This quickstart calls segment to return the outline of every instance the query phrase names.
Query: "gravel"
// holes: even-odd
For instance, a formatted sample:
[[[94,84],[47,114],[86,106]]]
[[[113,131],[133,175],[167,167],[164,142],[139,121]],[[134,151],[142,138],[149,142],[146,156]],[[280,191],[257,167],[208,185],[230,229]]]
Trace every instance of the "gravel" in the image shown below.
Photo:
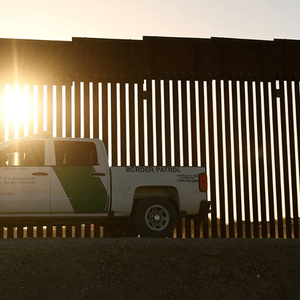
[[[1,259],[0,272],[0,299],[148,299],[272,299],[299,299],[300,289],[300,239],[283,240],[279,239],[154,239],[124,238],[114,239],[104,238],[92,239],[70,238],[34,238],[32,239],[1,239],[0,255]]]

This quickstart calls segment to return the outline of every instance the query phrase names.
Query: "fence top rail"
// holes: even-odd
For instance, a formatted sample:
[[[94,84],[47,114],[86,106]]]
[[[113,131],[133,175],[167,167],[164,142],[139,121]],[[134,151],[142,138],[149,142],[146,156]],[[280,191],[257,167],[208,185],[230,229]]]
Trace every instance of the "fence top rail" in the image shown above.
[[[265,80],[271,77],[286,79],[299,76],[300,72],[300,40],[280,40],[276,39],[272,41],[217,38],[205,39],[193,38],[145,37],[141,40],[96,39],[84,38],[74,38],[70,41],[57,41],[6,39],[0,39],[0,82],[23,82],[39,84],[68,84],[73,81],[138,81],[147,78],[155,78],[159,79],[170,78],[186,78],[190,79],[197,78],[238,78],[251,77]]]

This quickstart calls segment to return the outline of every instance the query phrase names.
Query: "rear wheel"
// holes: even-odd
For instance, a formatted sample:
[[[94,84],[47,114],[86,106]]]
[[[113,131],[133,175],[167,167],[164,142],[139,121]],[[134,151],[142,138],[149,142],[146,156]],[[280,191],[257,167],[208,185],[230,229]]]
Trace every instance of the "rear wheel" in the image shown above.
[[[163,198],[157,197],[152,197],[140,201],[136,206],[134,211],[133,220],[136,231],[143,237],[167,237],[172,234],[177,222],[177,213],[175,208],[171,201]]]

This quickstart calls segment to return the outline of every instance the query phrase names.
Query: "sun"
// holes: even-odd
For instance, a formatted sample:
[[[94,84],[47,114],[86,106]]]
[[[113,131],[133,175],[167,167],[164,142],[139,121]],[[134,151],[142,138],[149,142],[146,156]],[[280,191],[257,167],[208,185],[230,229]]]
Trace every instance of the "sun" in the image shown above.
[[[3,111],[6,121],[16,123],[20,123],[24,122],[28,120],[29,114],[29,105],[28,96],[25,92],[21,92],[18,84],[14,85],[16,86],[6,85],[5,93],[4,106]]]

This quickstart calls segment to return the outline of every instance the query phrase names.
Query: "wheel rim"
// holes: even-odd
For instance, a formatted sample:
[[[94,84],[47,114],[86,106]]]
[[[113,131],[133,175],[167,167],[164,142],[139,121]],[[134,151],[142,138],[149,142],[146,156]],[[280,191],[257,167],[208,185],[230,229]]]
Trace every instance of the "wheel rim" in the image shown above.
[[[165,229],[168,225],[170,221],[170,217],[169,213],[166,208],[160,205],[154,205],[150,207],[149,207],[145,215],[145,221],[148,227],[152,230],[157,231],[161,231]]]

